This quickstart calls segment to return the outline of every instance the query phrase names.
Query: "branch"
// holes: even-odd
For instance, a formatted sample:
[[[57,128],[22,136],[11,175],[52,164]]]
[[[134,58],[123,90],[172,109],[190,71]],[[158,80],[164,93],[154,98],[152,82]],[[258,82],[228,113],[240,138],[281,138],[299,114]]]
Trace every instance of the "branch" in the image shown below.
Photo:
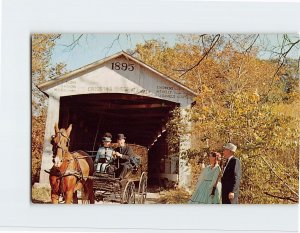
[[[290,197],[283,197],[274,195],[267,192],[264,192],[264,194],[265,194],[272,197],[285,200],[289,200],[293,202],[298,203],[298,200],[296,200]]]
[[[105,55],[105,57],[107,57],[107,53],[108,54],[110,50],[113,46],[116,41],[118,41],[119,44],[120,34],[118,34],[117,38],[114,39],[111,45],[103,49],[107,49],[107,51]]]
[[[52,38],[51,41],[53,42],[57,39],[61,37],[61,34],[58,34]]]
[[[202,34],[199,36],[198,43],[200,46],[200,41],[201,39],[202,46],[205,47],[204,37],[208,34]]]
[[[251,44],[245,51],[247,53],[249,53],[251,50],[253,46],[257,40],[259,36],[259,34],[257,34],[257,35]]]
[[[130,34],[126,34],[127,40],[128,42],[129,40],[130,45],[130,49],[132,49],[132,42]]]
[[[263,156],[260,155],[259,158],[260,156],[265,163],[266,163],[269,168],[277,178],[283,182],[284,186],[285,186],[294,194],[298,197],[299,197],[298,193],[291,188],[281,177],[280,178],[278,174],[277,176],[277,174],[271,166],[266,160]]]
[[[272,77],[271,84],[270,82],[269,88],[266,95],[266,101],[268,98],[268,96],[272,88],[274,81],[275,78],[278,73],[284,64],[287,56],[290,51],[291,51],[293,47],[300,43],[300,39],[294,42],[291,42],[287,35],[284,35],[284,39],[282,43],[280,52],[279,54],[278,52],[279,56],[278,66],[275,72]],[[290,46],[285,52],[284,49],[286,46]],[[290,42],[286,44],[285,43],[286,41]]]
[[[248,48],[245,49],[245,45],[240,42],[241,41],[236,40],[233,35],[229,34],[228,33],[228,37],[242,49],[241,53],[245,54],[250,52],[252,49],[255,43],[259,37],[259,34],[256,35],[254,39],[248,47]],[[241,39],[242,43],[243,41],[247,41],[251,39],[255,34],[253,35],[246,36],[246,37]]]
[[[81,38],[84,34],[82,34],[75,39],[73,35],[73,42],[71,44],[67,45],[62,45],[64,46],[68,48],[69,48],[70,51],[74,49],[78,44],[79,46],[79,42]]]
[[[183,71],[185,72],[178,77],[181,77],[199,65],[204,59],[205,58],[207,57],[210,52],[215,46],[217,42],[218,42],[220,38],[220,34],[218,34],[215,36],[214,37],[208,50],[207,49],[201,58],[196,64],[189,68],[185,69],[174,69],[174,71]]]

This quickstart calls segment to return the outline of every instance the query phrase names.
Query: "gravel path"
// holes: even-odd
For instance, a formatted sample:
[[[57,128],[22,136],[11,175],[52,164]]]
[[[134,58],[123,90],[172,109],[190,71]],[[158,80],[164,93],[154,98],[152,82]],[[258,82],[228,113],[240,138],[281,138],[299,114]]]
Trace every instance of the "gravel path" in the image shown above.
[[[156,191],[149,189],[151,190],[147,192],[147,194],[145,204],[159,204],[160,202],[159,203],[160,197],[160,193]],[[113,202],[108,202],[98,201],[100,202],[96,202],[96,204],[111,204],[116,205],[114,204],[119,204],[121,203]]]
[[[157,204],[159,203],[160,195],[158,192],[148,192],[147,195],[145,204]]]

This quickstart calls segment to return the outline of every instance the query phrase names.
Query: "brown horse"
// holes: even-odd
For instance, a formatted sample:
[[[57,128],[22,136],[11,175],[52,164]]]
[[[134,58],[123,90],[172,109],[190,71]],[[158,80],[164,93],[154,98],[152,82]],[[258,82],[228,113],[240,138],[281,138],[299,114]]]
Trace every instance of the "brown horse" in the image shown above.
[[[54,127],[55,131],[55,135],[52,136],[51,143],[53,146],[53,160],[54,164],[50,171],[50,175],[49,177],[51,188],[51,199],[53,204],[57,204],[59,201],[59,196],[61,193],[65,200],[65,204],[77,203],[77,195],[76,191],[81,190],[82,200],[83,203],[94,203],[93,182],[88,176],[92,175],[94,171],[93,162],[91,158],[83,151],[78,151],[71,153],[69,151],[70,134],[72,129],[72,125],[69,126],[68,129],[59,129],[56,123]]]

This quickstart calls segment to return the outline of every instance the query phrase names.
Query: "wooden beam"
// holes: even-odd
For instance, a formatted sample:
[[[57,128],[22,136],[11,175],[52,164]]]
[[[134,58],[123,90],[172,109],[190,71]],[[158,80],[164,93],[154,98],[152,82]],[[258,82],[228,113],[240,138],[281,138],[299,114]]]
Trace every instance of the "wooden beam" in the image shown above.
[[[69,101],[73,102],[82,103],[87,103],[93,101],[97,102],[102,101],[107,101],[111,102],[113,100],[138,101],[145,101],[150,102],[148,101],[155,102],[162,102],[167,103],[174,106],[179,104],[170,101],[158,99],[156,98],[138,95],[129,94],[111,93],[104,93],[100,94],[82,95],[80,95],[62,97],[61,102]]]
[[[134,121],[129,120],[125,121],[124,120],[120,121],[114,121],[114,122],[107,120],[109,121],[102,121],[104,122],[100,123],[100,126],[103,125],[107,127],[108,126],[115,128],[117,127],[117,128],[121,127],[122,128],[130,128],[134,127],[138,129],[141,128],[152,128],[163,127],[161,126],[165,124],[165,121],[147,120],[146,122],[145,119],[142,119]]]
[[[165,114],[161,113],[153,113],[135,114],[125,114],[127,113],[113,114],[109,113],[103,115],[110,117],[110,119],[115,120],[120,120],[118,119],[127,120],[125,119],[132,120],[138,120],[142,119],[145,121],[149,119],[151,119],[156,121],[160,121],[165,118],[169,118],[169,116]]]
[[[83,113],[84,111],[86,115],[85,119],[93,119],[97,121],[97,120],[100,117],[104,119],[107,119],[111,121],[126,120],[126,119],[131,120],[138,120],[142,118],[145,122],[145,120],[150,118],[152,119],[157,118],[155,119],[159,121],[160,119],[169,118],[169,114],[167,113],[161,112],[163,113],[151,112],[151,111],[143,113],[129,113],[122,111],[118,112],[120,113],[103,112],[99,112],[99,117],[95,116],[93,116],[89,117],[86,113],[91,113],[88,110],[84,109],[82,109]]]
[[[86,108],[93,111],[105,110],[109,110],[136,109],[141,109],[166,108],[171,108],[170,106],[163,104],[165,103],[147,104],[121,104],[105,103],[89,104],[91,103],[84,104],[75,103],[68,105],[73,109],[79,109]],[[62,106],[63,109],[66,106]]]

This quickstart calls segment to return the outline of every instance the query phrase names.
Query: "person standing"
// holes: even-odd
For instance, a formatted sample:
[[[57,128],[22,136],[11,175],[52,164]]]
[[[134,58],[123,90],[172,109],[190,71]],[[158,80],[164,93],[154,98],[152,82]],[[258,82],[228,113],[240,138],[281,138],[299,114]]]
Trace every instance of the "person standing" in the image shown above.
[[[200,175],[194,192],[189,202],[187,203],[192,204],[220,204],[221,202],[221,183],[219,182],[219,178],[221,174],[221,167],[220,169],[219,163],[221,159],[221,154],[220,154],[216,152],[211,152],[209,156],[210,165],[209,165],[203,169]]]
[[[222,187],[222,204],[237,204],[238,202],[239,188],[241,176],[241,167],[240,160],[234,156],[235,151],[236,153],[237,146],[231,143],[228,143],[223,146],[223,154],[226,159],[225,166],[224,165],[223,175],[221,179]]]

